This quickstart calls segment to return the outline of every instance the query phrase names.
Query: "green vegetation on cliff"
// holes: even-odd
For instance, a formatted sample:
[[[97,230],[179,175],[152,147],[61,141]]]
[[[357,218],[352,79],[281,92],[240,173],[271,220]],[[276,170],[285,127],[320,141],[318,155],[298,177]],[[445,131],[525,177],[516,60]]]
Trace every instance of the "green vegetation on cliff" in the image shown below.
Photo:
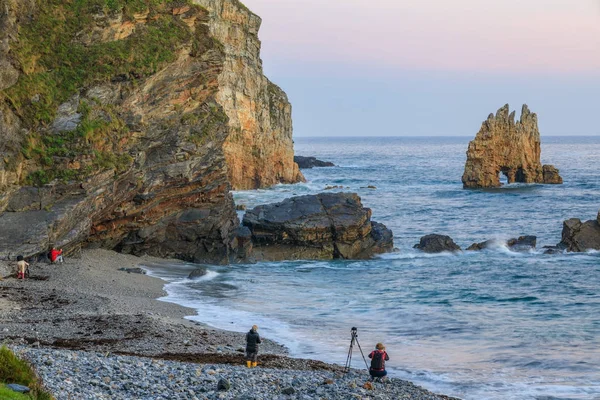
[[[16,84],[5,92],[14,108],[24,120],[32,125],[50,123],[54,117],[58,106],[83,87],[116,79],[139,79],[155,72],[165,64],[174,61],[178,49],[191,38],[190,29],[180,20],[165,12],[165,6],[173,1],[165,0],[38,0],[37,13],[19,32],[19,40],[13,51],[24,73]],[[133,34],[123,40],[95,41],[86,42],[83,37],[96,26],[96,19],[109,18],[122,9],[125,18],[135,19],[137,13],[148,13],[145,19],[147,23],[137,25]]]
[[[204,30],[194,33],[172,9],[187,6],[201,10],[189,1],[159,0],[35,0],[36,6],[34,15],[20,25],[18,40],[11,45],[11,51],[22,70],[18,83],[0,93],[0,101],[5,100],[30,130],[21,152],[25,158],[35,161],[40,168],[25,178],[27,184],[41,185],[56,179],[69,180],[82,178],[101,169],[114,169],[119,172],[127,169],[133,159],[126,153],[121,153],[118,143],[129,132],[118,112],[100,104],[81,104],[78,112],[82,117],[77,129],[66,132],[50,132],[49,127],[56,117],[58,106],[85,88],[105,83],[127,82],[133,86],[175,60],[183,47],[189,46],[194,54],[199,54],[216,45]],[[67,160],[82,156],[86,159],[85,169],[66,169]],[[122,33],[128,23],[130,32]]]

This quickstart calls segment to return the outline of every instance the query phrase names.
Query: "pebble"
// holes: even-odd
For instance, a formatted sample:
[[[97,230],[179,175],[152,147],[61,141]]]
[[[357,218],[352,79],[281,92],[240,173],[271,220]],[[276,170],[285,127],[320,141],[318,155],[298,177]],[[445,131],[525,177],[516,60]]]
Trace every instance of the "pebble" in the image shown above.
[[[420,400],[449,400],[444,396],[436,395],[409,382],[394,378],[389,379],[387,383],[372,383],[372,390],[366,390],[362,387],[369,379],[366,371],[351,370],[347,375],[321,370],[286,370],[259,368],[248,369],[245,365],[204,365],[147,358],[90,352],[20,346],[10,346],[17,355],[30,361],[41,378],[44,386],[59,400],[77,399],[100,400],[175,400],[182,399],[214,400],[218,399],[231,400],[318,400],[322,399],[335,400],[360,399],[395,400],[405,399]]]

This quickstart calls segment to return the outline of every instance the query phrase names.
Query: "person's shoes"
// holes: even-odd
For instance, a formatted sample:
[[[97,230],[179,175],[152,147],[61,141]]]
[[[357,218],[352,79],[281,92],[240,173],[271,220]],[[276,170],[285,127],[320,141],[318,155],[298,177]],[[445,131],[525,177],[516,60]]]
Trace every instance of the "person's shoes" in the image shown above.
[[[246,361],[247,368],[251,368],[252,364],[252,362],[250,361]]]
[[[253,362],[252,365],[252,367],[257,367],[257,362]]]

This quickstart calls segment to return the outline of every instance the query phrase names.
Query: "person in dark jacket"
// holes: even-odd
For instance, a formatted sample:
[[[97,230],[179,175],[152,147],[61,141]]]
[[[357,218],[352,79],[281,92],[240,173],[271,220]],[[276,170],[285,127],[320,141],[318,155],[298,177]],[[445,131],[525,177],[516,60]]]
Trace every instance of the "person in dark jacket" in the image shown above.
[[[248,368],[255,367],[257,366],[257,357],[259,346],[261,342],[260,336],[257,331],[258,331],[257,325],[253,325],[250,331],[246,335],[246,364]]]
[[[372,351],[368,356],[371,360],[371,366],[369,370],[372,379],[379,380],[385,379],[387,375],[387,371],[385,369],[385,361],[389,361],[389,356],[385,350],[385,346],[381,343],[377,343],[376,350]]]

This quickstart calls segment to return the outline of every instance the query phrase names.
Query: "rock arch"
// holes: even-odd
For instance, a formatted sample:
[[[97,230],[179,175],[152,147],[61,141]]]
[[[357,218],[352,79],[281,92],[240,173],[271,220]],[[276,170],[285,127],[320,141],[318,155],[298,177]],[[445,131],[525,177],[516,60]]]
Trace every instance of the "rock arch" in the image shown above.
[[[497,111],[496,115],[490,114],[473,141],[470,142],[467,152],[467,159],[462,180],[464,188],[485,188],[501,186],[499,175],[504,174],[507,178],[508,183],[534,183],[561,184],[562,180],[556,168],[551,165],[542,165],[540,160],[541,156],[540,137],[536,113],[531,113],[527,105],[523,105],[520,120],[515,122],[515,112],[510,113],[508,103]]]

